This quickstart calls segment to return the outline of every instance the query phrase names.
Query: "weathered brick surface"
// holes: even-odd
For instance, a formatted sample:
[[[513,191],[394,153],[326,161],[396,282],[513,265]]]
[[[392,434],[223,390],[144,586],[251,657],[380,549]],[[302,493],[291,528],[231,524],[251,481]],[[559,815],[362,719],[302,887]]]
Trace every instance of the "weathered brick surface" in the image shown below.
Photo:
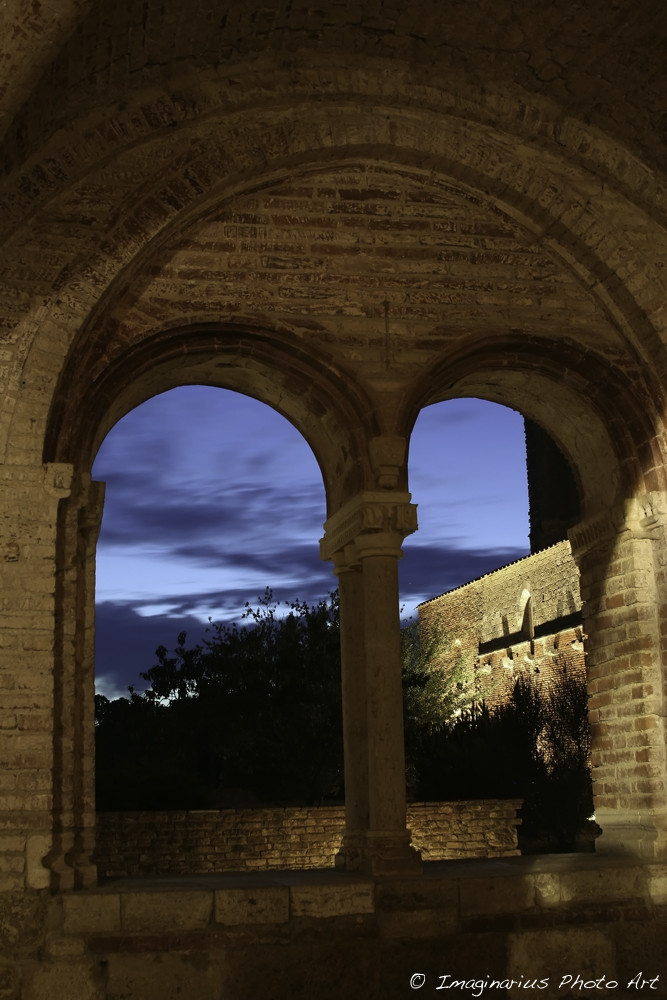
[[[330,806],[185,812],[99,813],[97,817],[97,843],[95,856],[101,877],[116,877],[136,874],[331,868],[340,845],[344,827],[344,810],[342,806]],[[412,841],[426,860],[514,856],[518,854],[516,829],[520,800],[480,800],[454,803],[413,803],[408,806],[408,825],[412,832]]]
[[[582,609],[579,587],[579,571],[572,556],[569,542],[563,541],[420,605],[419,619],[422,626],[441,640],[446,651],[443,657],[445,663],[454,662],[461,657],[487,703],[492,705],[504,702],[509,686],[519,677],[526,674],[545,688],[565,674],[586,679],[585,657],[582,625],[562,622],[569,616],[577,615]],[[525,613],[530,600],[530,622]]]

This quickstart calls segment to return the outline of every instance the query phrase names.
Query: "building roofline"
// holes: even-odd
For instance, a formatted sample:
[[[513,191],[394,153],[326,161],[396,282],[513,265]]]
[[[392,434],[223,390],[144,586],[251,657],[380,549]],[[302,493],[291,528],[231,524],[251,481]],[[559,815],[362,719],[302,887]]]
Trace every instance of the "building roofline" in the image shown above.
[[[544,553],[561,545],[565,542],[569,543],[569,539],[565,539],[532,553],[530,553],[520,559],[514,560],[490,572],[483,574],[455,587],[441,593],[417,605],[417,609],[439,599],[503,571],[511,566],[515,566],[522,562],[526,561]]]

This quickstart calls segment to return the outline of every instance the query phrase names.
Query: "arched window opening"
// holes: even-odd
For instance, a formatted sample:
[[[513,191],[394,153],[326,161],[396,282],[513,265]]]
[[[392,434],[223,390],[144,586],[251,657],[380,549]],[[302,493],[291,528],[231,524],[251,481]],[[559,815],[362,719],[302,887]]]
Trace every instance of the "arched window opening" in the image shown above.
[[[319,560],[318,544],[326,514],[323,481],[311,450],[293,426],[269,407],[249,397],[208,386],[186,386],[152,398],[118,422],[99,449],[92,476],[106,482],[106,499],[97,557],[97,810],[160,809],[216,809],[250,805],[292,805],[340,799],[342,792],[342,751],[337,609],[331,566]]]
[[[415,602],[422,656],[413,682],[416,692],[406,704],[406,753],[413,795],[424,799],[520,798],[524,801],[519,843],[524,851],[590,849],[593,841],[590,746],[578,576],[566,532],[579,519],[577,484],[568,463],[548,434],[514,410],[478,399],[459,399],[427,407],[416,422],[410,449],[410,487],[419,511],[420,533],[406,541],[403,574],[403,602],[408,609]],[[415,598],[414,582],[422,565],[432,593]]]

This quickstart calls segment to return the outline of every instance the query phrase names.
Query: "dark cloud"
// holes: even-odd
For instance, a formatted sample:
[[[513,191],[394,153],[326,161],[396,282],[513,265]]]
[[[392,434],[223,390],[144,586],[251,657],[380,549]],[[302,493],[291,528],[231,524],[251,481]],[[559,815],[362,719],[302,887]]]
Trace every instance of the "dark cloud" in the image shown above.
[[[163,597],[160,602],[170,610],[161,614],[141,615],[141,609],[156,601],[117,602],[107,601],[98,603],[96,609],[96,685],[99,692],[111,697],[126,696],[129,684],[141,691],[146,686],[140,675],[156,663],[155,649],[161,645],[173,650],[180,632],[187,632],[186,645],[191,646],[203,640],[209,625],[201,619],[207,608],[223,608],[224,614],[210,613],[211,621],[242,621],[246,603],[256,609],[265,595],[265,590],[259,587],[254,591],[231,589],[222,592],[204,592],[184,597],[175,595]],[[300,599],[313,604],[335,590],[336,580],[325,568],[321,579],[309,577],[302,585],[273,587],[272,598],[278,605]],[[266,587],[271,587],[268,577]]]
[[[317,579],[325,575],[331,575],[331,566],[325,567],[319,557],[319,546],[314,543],[298,543],[278,546],[279,539],[274,541],[272,548],[268,542],[263,551],[247,551],[236,547],[237,542],[235,538],[224,539],[218,544],[194,545],[176,547],[170,551],[170,556],[183,559],[195,566],[225,569],[240,573],[246,578],[249,572],[262,579],[278,581],[285,578],[310,580],[311,576]]]
[[[316,542],[321,534],[325,513],[324,494],[314,486],[313,490],[296,492],[252,485],[245,486],[233,485],[226,489],[212,488],[197,496],[183,483],[163,497],[154,493],[147,494],[132,483],[132,475],[126,474],[121,490],[108,490],[103,523],[99,544],[101,548],[141,543],[159,545],[160,549],[179,558],[196,549],[204,555],[209,546],[205,541],[226,550],[228,540],[234,543],[240,536],[255,541],[259,535],[292,536],[310,526]]]
[[[141,691],[145,686],[139,675],[156,663],[155,650],[159,645],[174,646],[180,630],[188,631],[188,641],[196,642],[203,634],[204,626],[200,620],[188,615],[175,617],[164,615],[144,617],[128,604],[104,601],[96,606],[96,645],[95,649],[96,685],[99,692],[111,697],[127,695],[127,685],[132,685]]]

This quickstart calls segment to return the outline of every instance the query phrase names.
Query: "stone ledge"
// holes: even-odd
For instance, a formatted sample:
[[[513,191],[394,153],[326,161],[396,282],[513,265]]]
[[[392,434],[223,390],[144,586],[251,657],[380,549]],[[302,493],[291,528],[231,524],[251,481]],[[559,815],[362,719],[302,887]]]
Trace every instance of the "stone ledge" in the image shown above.
[[[667,905],[667,866],[577,855],[557,855],[476,862],[427,863],[423,875],[384,879],[328,870],[188,877],[163,879],[125,880],[99,888],[66,894],[54,902],[62,911],[53,928],[64,938],[123,939],[192,935],[200,944],[222,933],[226,941],[262,927],[272,934],[282,927],[287,933],[293,920],[317,921],[338,917],[376,920],[380,935],[396,936],[401,919],[416,933],[430,919],[443,933],[458,930],[513,930],[601,920],[644,920]]]
[[[130,893],[123,893],[120,898],[122,930],[132,932],[155,932],[167,928],[174,931],[187,930],[203,930],[210,924],[213,907],[213,893],[198,891],[184,891],[175,893],[145,892],[136,894]]]
[[[279,923],[287,923],[290,918],[290,893],[288,887],[276,887],[261,887],[257,891],[242,888],[236,889],[230,888],[215,891],[214,918],[216,922],[225,925]]]
[[[293,886],[290,891],[291,916],[296,917],[302,916],[323,918],[333,916],[356,914],[367,914],[375,912],[374,884],[370,882],[343,885],[339,886],[333,885]]]

